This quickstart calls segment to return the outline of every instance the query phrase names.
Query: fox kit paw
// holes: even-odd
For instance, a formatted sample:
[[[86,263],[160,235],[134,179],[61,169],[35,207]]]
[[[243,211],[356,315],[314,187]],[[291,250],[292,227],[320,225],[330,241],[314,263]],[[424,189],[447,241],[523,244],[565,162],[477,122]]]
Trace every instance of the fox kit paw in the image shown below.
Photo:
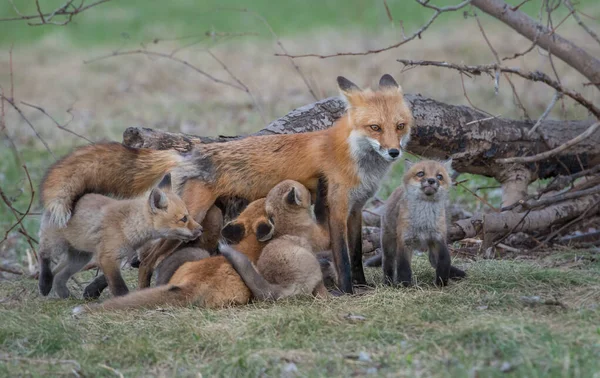
[[[60,228],[65,228],[72,215],[69,206],[62,201],[57,201],[52,202],[48,205],[46,209],[50,214],[50,222]]]

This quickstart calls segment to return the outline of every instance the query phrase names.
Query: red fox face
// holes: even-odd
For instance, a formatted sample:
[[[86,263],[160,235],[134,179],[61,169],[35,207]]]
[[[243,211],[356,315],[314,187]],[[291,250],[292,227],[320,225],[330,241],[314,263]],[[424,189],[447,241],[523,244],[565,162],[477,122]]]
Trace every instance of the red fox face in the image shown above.
[[[404,100],[402,89],[391,76],[386,74],[380,79],[378,91],[362,90],[348,80],[342,77],[338,77],[338,85],[348,104],[348,114],[352,129],[349,139],[350,145],[354,154],[360,154],[372,149],[388,161],[393,161],[399,158],[407,144],[410,136],[410,129],[414,122],[411,112]]]
[[[159,185],[159,187],[152,190],[149,196],[148,202],[149,210],[156,236],[162,238],[189,241],[196,239],[202,234],[202,226],[191,217],[185,204],[181,198],[171,191],[170,175],[167,175]]]
[[[425,160],[415,163],[408,161],[405,162],[405,173],[403,179],[406,190],[410,193],[419,194],[419,197],[426,199],[437,200],[440,194],[445,195],[449,189],[451,184],[451,179],[448,172],[451,168],[451,159],[442,163],[431,160]]]

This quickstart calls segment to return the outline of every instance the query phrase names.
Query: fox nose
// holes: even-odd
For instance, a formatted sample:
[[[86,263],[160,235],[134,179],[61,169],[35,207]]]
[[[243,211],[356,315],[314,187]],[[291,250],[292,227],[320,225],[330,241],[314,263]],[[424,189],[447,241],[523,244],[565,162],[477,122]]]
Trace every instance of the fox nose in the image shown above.
[[[389,157],[395,158],[399,156],[400,155],[400,151],[397,149],[390,149],[389,148],[388,153],[391,156]]]
[[[436,181],[434,178],[428,178],[427,180],[428,184],[433,185],[437,182]]]

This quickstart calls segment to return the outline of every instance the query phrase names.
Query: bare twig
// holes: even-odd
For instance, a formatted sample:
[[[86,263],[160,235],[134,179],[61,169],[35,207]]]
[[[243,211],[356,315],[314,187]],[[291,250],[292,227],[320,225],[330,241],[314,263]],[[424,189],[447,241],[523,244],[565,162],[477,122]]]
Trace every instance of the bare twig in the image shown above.
[[[489,203],[486,199],[480,196],[471,190],[461,182],[460,181],[455,183],[457,185],[465,189],[481,202],[488,206],[491,209],[495,212],[499,212],[501,211]]]
[[[268,123],[262,109],[253,95],[247,86],[237,77],[233,73],[221,60],[208,49],[207,48],[207,53],[217,62],[221,65],[221,66],[230,76],[234,80],[241,86],[248,95],[256,107],[264,123],[266,124]]]
[[[41,112],[53,121],[54,123],[58,128],[74,135],[85,140],[90,143],[94,142],[83,136],[65,127],[66,126],[73,120],[74,116],[70,113],[72,118],[64,125],[61,125],[41,107],[31,104],[28,103],[24,101],[20,101],[23,105],[31,107]]]
[[[85,0],[82,0],[80,5],[77,7],[73,6],[74,0],[70,0],[50,13],[42,13],[38,1],[36,0],[37,14],[33,15],[25,15],[19,12],[12,0],[10,1],[18,17],[1,18],[0,22],[12,21],[31,20],[39,19],[41,21],[37,23],[28,22],[28,24],[33,26],[44,25],[56,25],[63,26],[71,22],[74,16],[100,4],[107,2],[111,0],[99,0],[84,7]],[[50,20],[56,16],[63,16],[67,19],[63,22],[54,22]]]
[[[504,73],[504,76],[508,82],[511,87],[516,104],[517,104],[522,111],[526,119],[529,120],[530,118],[526,109],[520,99],[518,95],[515,87],[512,81],[507,73]],[[497,52],[494,48],[489,40],[479,19],[479,17],[475,16],[477,24],[486,43],[490,49],[497,63],[501,64],[500,58]],[[496,92],[499,90],[496,86]],[[498,76],[496,72],[496,77]]]
[[[14,84],[13,63],[13,44],[11,44],[9,51],[9,65],[10,85],[10,99],[13,100],[14,98]]]
[[[52,151],[47,143],[41,136],[37,131],[33,125],[24,114],[22,111],[15,103],[12,99],[9,99],[2,95],[3,98],[18,112],[21,117],[28,125],[33,131],[36,136],[42,143],[45,147],[47,151],[51,154],[56,161],[56,157]]]
[[[577,22],[595,41],[600,44],[600,39],[597,34],[584,23],[578,15],[577,12],[574,7],[570,0],[563,0],[563,2],[567,8],[571,11],[573,17]]]
[[[549,114],[556,103],[562,96],[562,93],[557,91],[549,104],[534,126],[528,131],[528,135],[531,137],[536,131],[538,127],[539,127]]]
[[[600,186],[596,186],[591,188],[582,190],[568,192],[559,194],[554,196],[543,198],[533,201],[528,201],[521,204],[524,209],[531,209],[544,206],[555,203],[578,198],[599,193],[600,193]]]
[[[107,365],[103,364],[99,364],[99,366],[112,372],[116,375],[121,378],[124,378],[123,374],[119,371]]]
[[[523,5],[529,1],[531,0],[523,0],[522,2],[515,6],[511,7],[510,8],[511,11],[516,11]]]
[[[18,212],[14,207],[12,203],[0,186],[0,196],[4,202],[11,210],[17,221],[5,232],[4,239],[0,240],[0,244],[4,242],[8,237],[11,231],[17,227],[18,227],[26,233],[26,232],[22,224],[23,219],[28,215],[34,200],[35,192],[32,181],[30,176],[26,165],[23,165],[29,184],[31,194],[29,203],[27,208],[25,212]]]
[[[204,71],[186,61],[165,53],[151,51],[140,49],[136,50],[125,51],[119,52],[120,51],[115,51],[110,54],[98,57],[85,61],[84,60],[84,64],[88,64],[113,57],[128,55],[139,55],[154,56],[169,59],[184,65],[202,75],[215,82],[235,88],[240,90],[245,91],[244,87],[243,87],[238,84],[232,83],[218,79]]]
[[[394,24],[394,21],[389,7],[386,0],[383,0],[383,4],[385,8],[387,16],[389,20],[393,27]]]
[[[476,75],[480,75],[486,73],[493,77],[492,73],[499,70],[503,72],[514,74],[531,81],[543,83],[566,95],[582,105],[587,109],[595,116],[600,119],[600,109],[591,102],[585,98],[579,93],[565,87],[557,81],[553,80],[546,74],[539,71],[529,72],[516,68],[505,67],[497,64],[477,65],[462,65],[444,62],[422,60],[418,61],[402,59],[398,59],[397,61],[407,66],[434,66],[452,69]]]
[[[23,272],[12,269],[4,266],[0,265],[0,272],[4,272],[16,275],[23,275]]]
[[[291,55],[287,53],[283,54],[274,54],[277,56],[285,56],[293,59],[297,58],[314,57],[325,59],[340,56],[362,56],[380,53],[397,48],[416,38],[421,38],[421,34],[428,29],[431,24],[443,13],[447,12],[456,11],[470,4],[472,0],[467,0],[453,6],[439,7],[429,4],[429,0],[416,0],[418,3],[427,8],[433,9],[436,11],[429,20],[410,36],[399,42],[389,46],[382,48],[364,51],[365,52],[343,52],[326,55],[312,54]]]
[[[514,163],[530,163],[535,162],[546,159],[559,153],[579,143],[592,135],[600,126],[600,121],[593,124],[581,134],[576,137],[553,149],[536,155],[523,157],[516,157],[496,159],[497,163],[505,164]]]
[[[491,119],[495,118],[493,115],[486,111],[474,105],[467,93],[466,87],[464,81],[463,74],[464,73],[460,72],[460,76],[462,88],[463,90],[463,94],[470,106],[475,109],[482,113],[489,115],[490,117],[486,119]]]
[[[290,62],[301,78],[312,96],[316,100],[320,99],[319,98],[314,91],[311,86],[308,80],[299,67],[293,60],[284,46],[279,37],[274,30],[270,24],[263,16],[258,13],[248,9],[244,8],[220,8],[220,9],[240,12],[247,13],[251,15],[260,21],[266,26],[278,45],[281,50],[284,54],[274,54],[277,56],[287,56],[290,58]]]

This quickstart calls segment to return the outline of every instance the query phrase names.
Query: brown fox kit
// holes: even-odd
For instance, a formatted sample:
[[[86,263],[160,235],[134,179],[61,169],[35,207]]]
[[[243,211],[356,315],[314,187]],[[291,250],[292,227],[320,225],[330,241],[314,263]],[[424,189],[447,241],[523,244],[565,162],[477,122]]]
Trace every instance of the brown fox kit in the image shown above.
[[[186,156],[174,151],[161,151],[129,148],[117,143],[91,145],[80,148],[51,167],[42,183],[42,203],[51,215],[50,219],[59,226],[67,225],[75,199],[83,193],[92,192],[127,197],[136,195],[148,189],[167,171],[173,170],[179,191],[195,220],[201,223],[207,211],[218,198],[225,196],[241,197],[251,201],[264,197],[276,185],[286,179],[298,181],[314,194],[320,177],[328,181],[327,200],[331,214],[328,221],[331,235],[333,255],[341,291],[352,293],[352,280],[358,283],[366,283],[362,266],[361,209],[368,199],[374,195],[392,162],[398,159],[409,138],[413,117],[403,97],[402,90],[390,75],[385,75],[380,79],[378,91],[362,90],[345,78],[338,77],[338,85],[348,105],[347,112],[328,129],[298,134],[255,136],[224,143],[196,144]],[[140,287],[149,286],[149,272],[143,265],[153,267],[157,258],[176,249],[178,241],[163,241],[143,260],[140,269]]]
[[[412,282],[411,260],[414,249],[428,249],[430,263],[436,270],[435,284],[446,285],[449,278],[457,278],[464,277],[465,273],[461,270],[452,266],[446,240],[447,225],[446,210],[451,179],[448,173],[451,167],[451,160],[442,163],[436,161],[426,160],[416,163],[406,162],[406,171],[403,177],[403,185],[395,190],[386,203],[386,208],[381,221],[382,226],[381,239],[384,280],[385,284],[395,284],[400,283],[408,287]]]
[[[248,287],[256,299],[263,300],[274,300],[292,296],[312,294],[319,297],[328,297],[328,292],[324,284],[320,263],[313,252],[310,238],[314,238],[318,234],[324,235],[322,230],[312,218],[310,212],[310,194],[307,189],[299,184],[295,186],[293,181],[289,181],[291,188],[282,187],[288,191],[272,190],[266,198],[266,208],[267,214],[275,226],[276,234],[281,236],[276,237],[265,246],[255,266],[247,256],[224,244],[220,246],[221,252],[232,265]],[[290,214],[274,211],[270,207],[272,203],[278,203],[281,196],[285,196],[285,202],[293,206],[293,211],[299,213],[294,222],[285,221],[281,218],[288,218]],[[321,244],[320,249],[328,247]],[[295,235],[286,234],[292,231]]]
[[[97,262],[107,279],[108,285],[113,295],[120,296],[128,293],[128,289],[120,273],[120,259],[135,253],[135,249],[150,240],[158,238],[174,239],[184,241],[193,240],[199,236],[202,230],[200,226],[189,214],[184,202],[175,194],[171,192],[170,175],[166,175],[158,188],[152,189],[148,197],[126,200],[117,200],[96,194],[86,194],[77,201],[71,219],[66,227],[60,228],[50,221],[51,215],[48,210],[43,213],[40,229],[40,266],[39,287],[42,295],[47,295],[53,286],[61,298],[69,297],[70,293],[66,285],[69,278],[80,270],[95,256]],[[67,255],[60,269],[53,273],[51,269],[51,256]]]
[[[192,303],[211,308],[248,303],[252,297],[252,293],[224,256],[214,256],[197,261],[187,262],[177,269],[167,285],[136,291],[122,297],[110,299],[98,305],[76,307],[74,314],[88,311],[122,309],[167,305],[182,306]],[[329,247],[329,236],[326,228],[320,227],[316,229],[307,225],[316,224],[307,211],[298,211],[298,205],[285,202],[286,196],[277,196],[269,207],[269,217],[265,208],[266,198],[251,202],[239,216],[224,227],[221,234],[227,242],[233,243],[232,247],[245,254],[252,263],[257,262],[267,242],[277,235],[275,230],[280,229],[287,233],[299,232],[303,235],[310,235],[312,247],[316,250],[325,249]],[[287,182],[277,186],[272,190],[291,189]],[[297,182],[293,187],[302,187]]]

